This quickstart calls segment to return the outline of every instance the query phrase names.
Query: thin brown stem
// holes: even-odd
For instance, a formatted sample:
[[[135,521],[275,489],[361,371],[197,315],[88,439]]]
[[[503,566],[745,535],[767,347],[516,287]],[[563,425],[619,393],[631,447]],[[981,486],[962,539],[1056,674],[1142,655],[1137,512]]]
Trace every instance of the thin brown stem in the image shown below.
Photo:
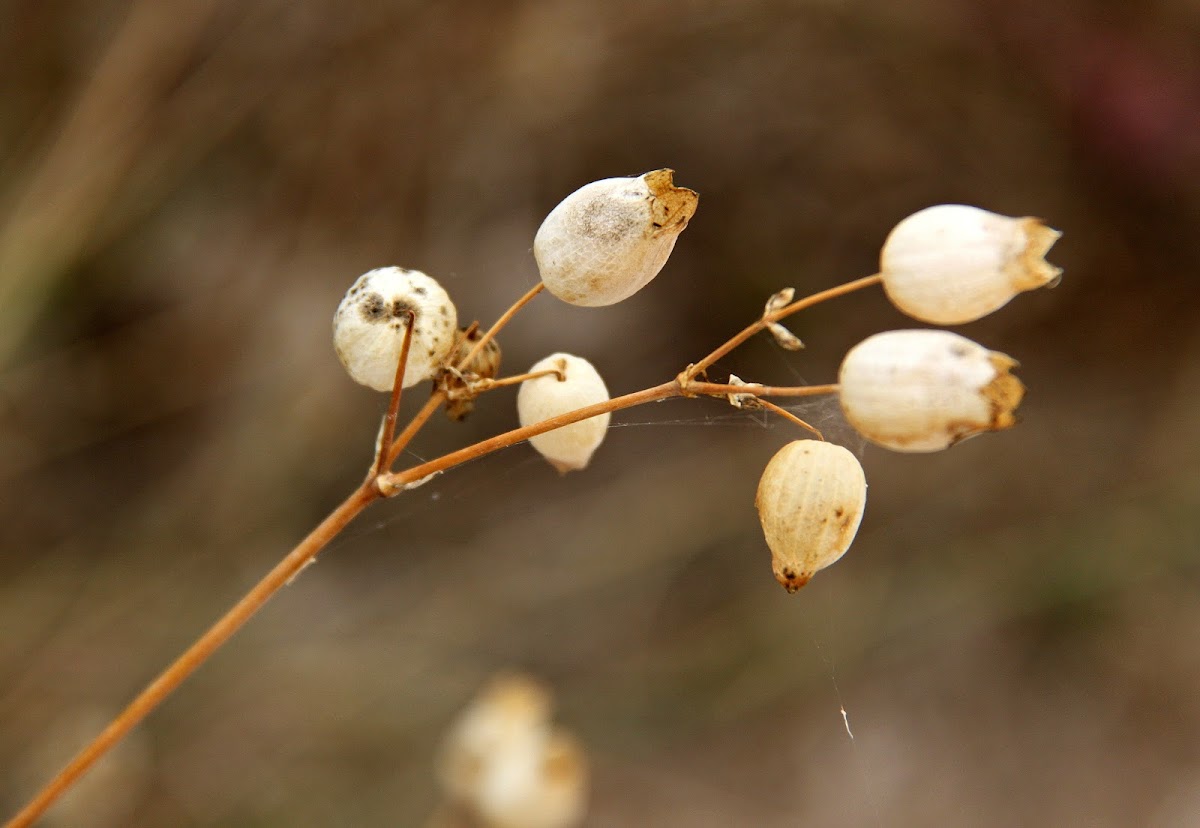
[[[482,379],[472,383],[470,389],[471,395],[482,393],[496,389],[521,383],[525,381],[540,378],[546,376],[557,376],[561,380],[564,375],[562,371],[555,369],[532,372],[495,379]]]
[[[821,441],[825,440],[822,433],[815,427],[783,408],[766,400],[758,399],[757,405],[789,420],[816,435]]]
[[[447,399],[445,392],[440,390],[435,390],[422,408],[418,411],[392,443],[387,453],[385,468],[390,469],[400,454],[437,410]]]
[[[745,328],[698,362],[689,366],[682,376],[685,382],[701,374],[719,360],[757,333],[765,329],[768,325],[792,314],[820,303],[880,283],[882,277],[877,273],[811,295],[795,301],[775,311],[766,314],[760,319]]]
[[[692,381],[687,384],[687,395],[726,396],[730,394],[747,395],[757,397],[779,396],[798,397],[836,394],[840,387],[836,384],[805,386],[767,386],[751,383],[735,385]]]
[[[472,348],[457,366],[462,371],[474,358],[523,307],[544,290],[544,282],[539,281],[536,285],[520,297],[492,326],[480,339],[475,342]]]
[[[137,696],[93,741],[84,748],[14,817],[6,824],[5,828],[23,828],[32,824],[85,772],[210,657],[280,589],[285,585],[361,511],[381,496],[376,487],[367,483],[358,488],[211,627]]]
[[[407,311],[407,323],[403,337],[401,350],[395,374],[388,408],[385,414],[377,442],[375,459],[370,474],[372,480],[391,467],[387,461],[393,436],[402,393],[403,385],[415,322],[415,314],[411,311]]]
[[[402,490],[407,485],[501,449],[511,446],[538,435],[594,416],[676,396],[682,393],[677,380],[666,383],[579,409],[536,423],[509,431],[401,472],[382,475],[377,483],[380,489],[390,495]]]

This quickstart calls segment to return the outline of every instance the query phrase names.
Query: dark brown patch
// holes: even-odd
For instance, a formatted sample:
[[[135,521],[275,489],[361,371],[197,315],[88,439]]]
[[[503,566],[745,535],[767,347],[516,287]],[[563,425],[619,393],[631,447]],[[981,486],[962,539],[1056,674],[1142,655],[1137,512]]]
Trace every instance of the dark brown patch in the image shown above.
[[[416,308],[410,303],[403,299],[398,298],[392,301],[390,308],[390,313],[392,317],[399,318],[405,316],[417,316]]]
[[[364,296],[359,305],[359,310],[362,317],[369,322],[380,322],[387,316],[388,310],[385,302],[382,296],[377,293],[371,293]]]

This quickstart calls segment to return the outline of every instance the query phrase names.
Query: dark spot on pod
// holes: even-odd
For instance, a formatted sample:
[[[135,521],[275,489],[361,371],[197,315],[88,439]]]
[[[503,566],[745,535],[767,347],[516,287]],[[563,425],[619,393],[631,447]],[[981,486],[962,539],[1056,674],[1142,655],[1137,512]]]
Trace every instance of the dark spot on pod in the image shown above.
[[[422,296],[426,295],[427,291],[425,287],[421,286],[413,286],[413,292],[414,294]]]
[[[838,507],[835,512],[835,517],[842,518],[845,513],[844,507]]]
[[[384,319],[387,314],[387,309],[386,304],[382,296],[377,293],[371,293],[364,296],[359,305],[360,313],[365,320],[369,322],[378,322]]]
[[[416,308],[410,303],[402,299],[397,298],[392,302],[390,310],[391,315],[398,318],[410,314],[417,316]]]

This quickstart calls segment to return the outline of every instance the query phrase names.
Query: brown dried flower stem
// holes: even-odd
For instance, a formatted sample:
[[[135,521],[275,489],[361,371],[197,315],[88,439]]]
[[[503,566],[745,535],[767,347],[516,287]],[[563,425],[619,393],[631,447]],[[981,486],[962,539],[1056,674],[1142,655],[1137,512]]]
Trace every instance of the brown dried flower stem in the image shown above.
[[[693,365],[671,381],[501,434],[399,473],[386,473],[402,450],[446,399],[445,392],[436,391],[385,451],[379,450],[366,480],[215,623],[157,677],[8,822],[4,828],[25,828],[33,823],[94,764],[228,641],[230,637],[372,502],[403,490],[406,485],[546,432],[601,414],[673,397],[745,395],[754,397],[773,396],[805,396],[836,393],[837,385],[786,387],[695,382],[690,379],[779,317],[878,282],[878,276],[862,279],[798,300],[743,330],[699,363]],[[541,283],[523,296],[494,324],[460,365],[466,364],[518,311],[542,290]],[[404,369],[400,364],[378,444],[384,447],[393,432]]]
[[[765,330],[767,326],[799,311],[831,299],[880,283],[883,277],[877,273],[816,293],[795,301],[775,311],[764,314],[762,318],[748,326],[698,362],[691,365],[680,376],[686,385],[694,378],[760,331]]]
[[[791,412],[775,404],[763,399],[759,399],[756,404],[778,415],[809,431],[817,436],[821,441],[825,440],[822,433],[815,427],[795,415]]]
[[[390,468],[388,460],[389,450],[392,442],[403,386],[403,381],[409,356],[413,331],[415,324],[415,314],[411,311],[406,312],[407,322],[388,407],[384,417],[377,443],[375,459],[368,479],[373,479]]]

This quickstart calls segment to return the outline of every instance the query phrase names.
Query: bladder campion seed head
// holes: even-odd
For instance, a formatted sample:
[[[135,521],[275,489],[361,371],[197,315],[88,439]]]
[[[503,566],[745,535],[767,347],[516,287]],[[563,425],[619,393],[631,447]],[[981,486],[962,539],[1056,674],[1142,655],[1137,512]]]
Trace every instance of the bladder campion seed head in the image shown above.
[[[549,213],[535,236],[534,253],[545,288],[562,300],[579,306],[605,306],[624,300],[648,284],[663,267],[680,234],[697,208],[698,193],[674,186],[672,169],[660,169],[635,178],[612,178],[590,183],[570,194]]]
[[[1062,270],[1045,262],[1044,256],[1061,234],[1035,218],[1011,218],[966,205],[941,205],[924,209],[902,220],[891,232],[881,251],[881,273],[885,292],[899,310],[919,320],[944,325],[971,322],[1000,308],[1020,292],[1058,284]]]
[[[767,543],[772,553],[772,567],[776,580],[791,594],[808,583],[813,574],[837,561],[850,546],[856,534],[865,508],[866,482],[861,465],[852,453],[839,445],[817,440],[797,440],[783,447],[767,464],[757,490],[756,505]]]
[[[928,452],[941,450],[965,438],[986,431],[1003,430],[1016,424],[1014,413],[1024,394],[1024,385],[1009,372],[1018,363],[1003,353],[993,352],[962,336],[942,330],[904,330],[875,334],[857,345],[845,356],[839,372],[840,402],[847,419],[866,439],[893,450],[905,452]]]
[[[517,400],[519,419],[523,427],[588,406],[607,401],[610,397],[603,380],[593,366],[585,359],[565,353],[557,353],[543,359],[530,368],[530,373],[555,370],[559,375],[549,375],[525,381],[521,384]],[[530,438],[531,444],[561,473],[584,468],[603,440],[610,420],[610,413],[604,413]]]
[[[392,390],[410,312],[414,320],[409,354],[402,385],[406,388],[431,378],[444,363],[456,343],[457,325],[456,309],[445,290],[433,279],[422,272],[395,267],[386,267],[369,271],[357,279],[339,305],[333,321],[334,344],[339,359],[356,382],[380,391]]]

